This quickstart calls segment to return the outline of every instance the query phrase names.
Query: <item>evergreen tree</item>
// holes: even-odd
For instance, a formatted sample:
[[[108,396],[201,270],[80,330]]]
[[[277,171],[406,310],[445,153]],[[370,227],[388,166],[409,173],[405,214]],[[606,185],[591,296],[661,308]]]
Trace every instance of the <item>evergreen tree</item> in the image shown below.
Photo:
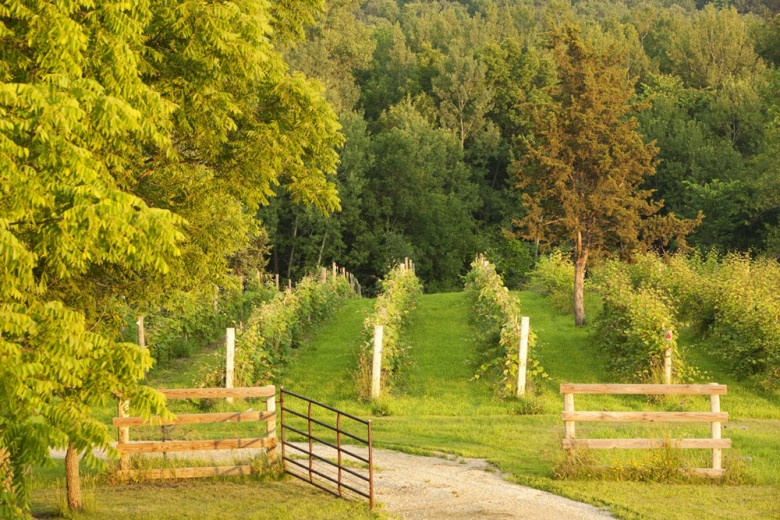
[[[551,101],[537,106],[534,112],[537,139],[529,144],[525,157],[516,163],[517,186],[524,190],[523,199],[528,214],[516,222],[525,238],[549,242],[565,243],[573,245],[575,273],[574,296],[575,322],[581,326],[585,324],[584,283],[588,259],[595,252],[620,249],[630,251],[638,245],[640,240],[669,242],[672,225],[677,225],[675,236],[681,239],[692,226],[692,222],[680,223],[672,216],[648,220],[660,210],[662,203],[650,201],[651,191],[640,188],[646,176],[654,174],[655,144],[643,142],[631,102],[634,89],[616,55],[596,53],[583,39],[575,26],[567,24],[552,31],[551,47],[558,70],[558,84],[551,88]]]

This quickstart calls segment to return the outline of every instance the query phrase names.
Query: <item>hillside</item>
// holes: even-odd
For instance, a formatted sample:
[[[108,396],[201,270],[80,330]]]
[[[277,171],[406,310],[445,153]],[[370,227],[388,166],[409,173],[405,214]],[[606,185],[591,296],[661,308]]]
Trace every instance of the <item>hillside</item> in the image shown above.
[[[493,396],[487,381],[471,381],[473,370],[469,363],[475,348],[468,318],[469,310],[463,293],[423,295],[411,327],[408,376],[401,387],[377,404],[357,403],[351,376],[363,318],[370,308],[370,301],[353,301],[340,310],[332,320],[313,335],[288,372],[284,384],[286,388],[364,416],[377,412],[385,415],[373,417],[376,445],[414,453],[445,452],[467,457],[486,458],[506,472],[509,479],[597,505],[609,505],[615,513],[624,518],[695,518],[702,514],[716,518],[769,518],[778,513],[776,497],[780,489],[780,439],[776,434],[780,425],[780,398],[741,385],[716,370],[718,366],[699,356],[714,381],[729,383],[729,395],[722,397],[722,407],[732,417],[723,434],[733,439],[734,448],[725,455],[726,465],[744,466],[744,484],[733,486],[587,481],[562,481],[551,478],[551,469],[560,455],[559,440],[564,430],[560,418],[562,399],[557,390],[560,382],[612,382],[599,361],[599,355],[586,330],[573,327],[571,317],[558,314],[541,296],[531,292],[520,292],[524,313],[530,315],[532,328],[538,336],[538,352],[551,379],[535,390],[531,401],[539,414],[525,415],[530,405],[516,400],[499,400]],[[592,396],[585,402],[593,409],[648,409],[644,399],[627,399],[616,396]],[[662,409],[706,410],[705,401],[651,404]],[[707,426],[689,427],[693,433]],[[590,428],[597,436],[599,428]]]

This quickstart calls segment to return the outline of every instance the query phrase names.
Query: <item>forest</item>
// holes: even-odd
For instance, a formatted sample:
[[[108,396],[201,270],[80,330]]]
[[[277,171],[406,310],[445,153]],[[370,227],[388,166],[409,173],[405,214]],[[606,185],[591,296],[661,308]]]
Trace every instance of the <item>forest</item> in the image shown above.
[[[523,160],[538,130],[532,112],[548,102],[558,78],[550,44],[550,32],[566,23],[578,27],[585,42],[598,54],[611,56],[624,71],[626,83],[632,86],[639,134],[657,147],[651,174],[645,175],[640,188],[652,191],[652,201],[664,201],[659,215],[672,214],[687,220],[703,216],[686,241],[695,248],[780,256],[780,22],[778,2],[667,2],[661,1],[545,2],[489,0],[416,2],[338,0],[326,3],[324,14],[306,32],[306,40],[286,50],[292,67],[320,81],[339,118],[345,139],[335,180],[343,208],[329,216],[279,197],[257,214],[268,232],[271,249],[269,270],[294,279],[319,264],[341,261],[369,287],[397,258],[413,257],[428,292],[455,289],[475,252],[488,251],[509,283],[517,286],[546,245],[572,249],[572,241],[559,237],[539,242],[518,240],[515,222],[528,212],[517,184]]]

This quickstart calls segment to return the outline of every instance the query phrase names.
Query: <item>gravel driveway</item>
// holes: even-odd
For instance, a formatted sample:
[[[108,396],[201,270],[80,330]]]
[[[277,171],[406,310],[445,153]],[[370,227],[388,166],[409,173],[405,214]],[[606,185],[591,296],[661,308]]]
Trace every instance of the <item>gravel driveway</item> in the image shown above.
[[[562,520],[592,520],[613,518],[609,513],[596,507],[532,488],[511,483],[503,479],[496,467],[481,459],[466,459],[452,456],[436,457],[415,456],[395,451],[374,448],[374,460],[375,496],[382,512],[404,519],[459,519],[488,518]],[[213,460],[215,464],[254,455],[253,450],[218,450],[206,453],[176,453],[175,458],[185,458],[189,455]],[[315,446],[315,454],[335,460],[335,450],[322,446]],[[357,454],[367,458],[367,449],[358,447],[344,447]],[[64,458],[64,451],[51,451],[54,458]],[[367,469],[353,466],[353,470],[367,474]],[[288,449],[289,454],[295,453]]]

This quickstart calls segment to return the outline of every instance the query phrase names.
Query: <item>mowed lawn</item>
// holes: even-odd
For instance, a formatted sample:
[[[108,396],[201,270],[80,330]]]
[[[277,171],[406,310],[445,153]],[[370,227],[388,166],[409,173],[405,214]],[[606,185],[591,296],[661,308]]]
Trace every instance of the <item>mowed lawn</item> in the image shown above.
[[[562,456],[562,398],[557,389],[561,382],[611,382],[602,355],[587,330],[574,328],[572,317],[559,314],[538,294],[520,291],[523,313],[529,315],[537,340],[536,352],[551,378],[531,388],[529,402],[497,398],[489,381],[473,379],[476,346],[465,293],[424,295],[410,324],[408,363],[395,389],[376,403],[357,402],[355,384],[358,352],[364,318],[372,311],[373,300],[350,300],[337,311],[333,318],[312,333],[286,370],[282,383],[285,388],[372,420],[375,446],[422,454],[444,453],[489,459],[512,480],[610,509],[619,518],[681,519],[708,518],[780,519],[780,398],[777,393],[767,394],[724,375],[714,362],[698,351],[688,356],[709,374],[707,381],[729,384],[729,394],[720,400],[731,419],[722,434],[733,439],[734,449],[724,451],[725,467],[737,468],[741,485],[587,480],[556,480],[551,472]],[[363,518],[370,515],[364,506],[334,499],[292,480],[262,482],[250,479],[113,486],[87,483],[87,495],[93,506],[84,518],[114,518],[119,510],[124,518],[223,518],[226,514],[238,518]],[[666,399],[650,404],[644,396],[576,396],[578,410],[709,410],[704,398]],[[62,477],[60,467],[41,472],[33,495],[35,512],[50,515],[64,499],[64,491],[56,491],[51,482]],[[652,427],[621,426],[616,434],[610,425],[578,426],[578,437],[659,436]],[[214,359],[204,355],[176,370],[153,373],[164,386],[187,386],[187,379],[196,377],[199,365],[212,363]],[[646,453],[632,450],[607,454],[604,463],[629,465],[644,460]],[[708,437],[709,425],[674,425],[674,436]],[[683,457],[692,466],[707,466],[708,450],[685,450]],[[235,435],[246,435],[246,425],[235,425]],[[599,302],[588,301],[591,312]],[[681,343],[691,343],[693,338],[682,337]],[[535,415],[524,415],[533,407]]]

